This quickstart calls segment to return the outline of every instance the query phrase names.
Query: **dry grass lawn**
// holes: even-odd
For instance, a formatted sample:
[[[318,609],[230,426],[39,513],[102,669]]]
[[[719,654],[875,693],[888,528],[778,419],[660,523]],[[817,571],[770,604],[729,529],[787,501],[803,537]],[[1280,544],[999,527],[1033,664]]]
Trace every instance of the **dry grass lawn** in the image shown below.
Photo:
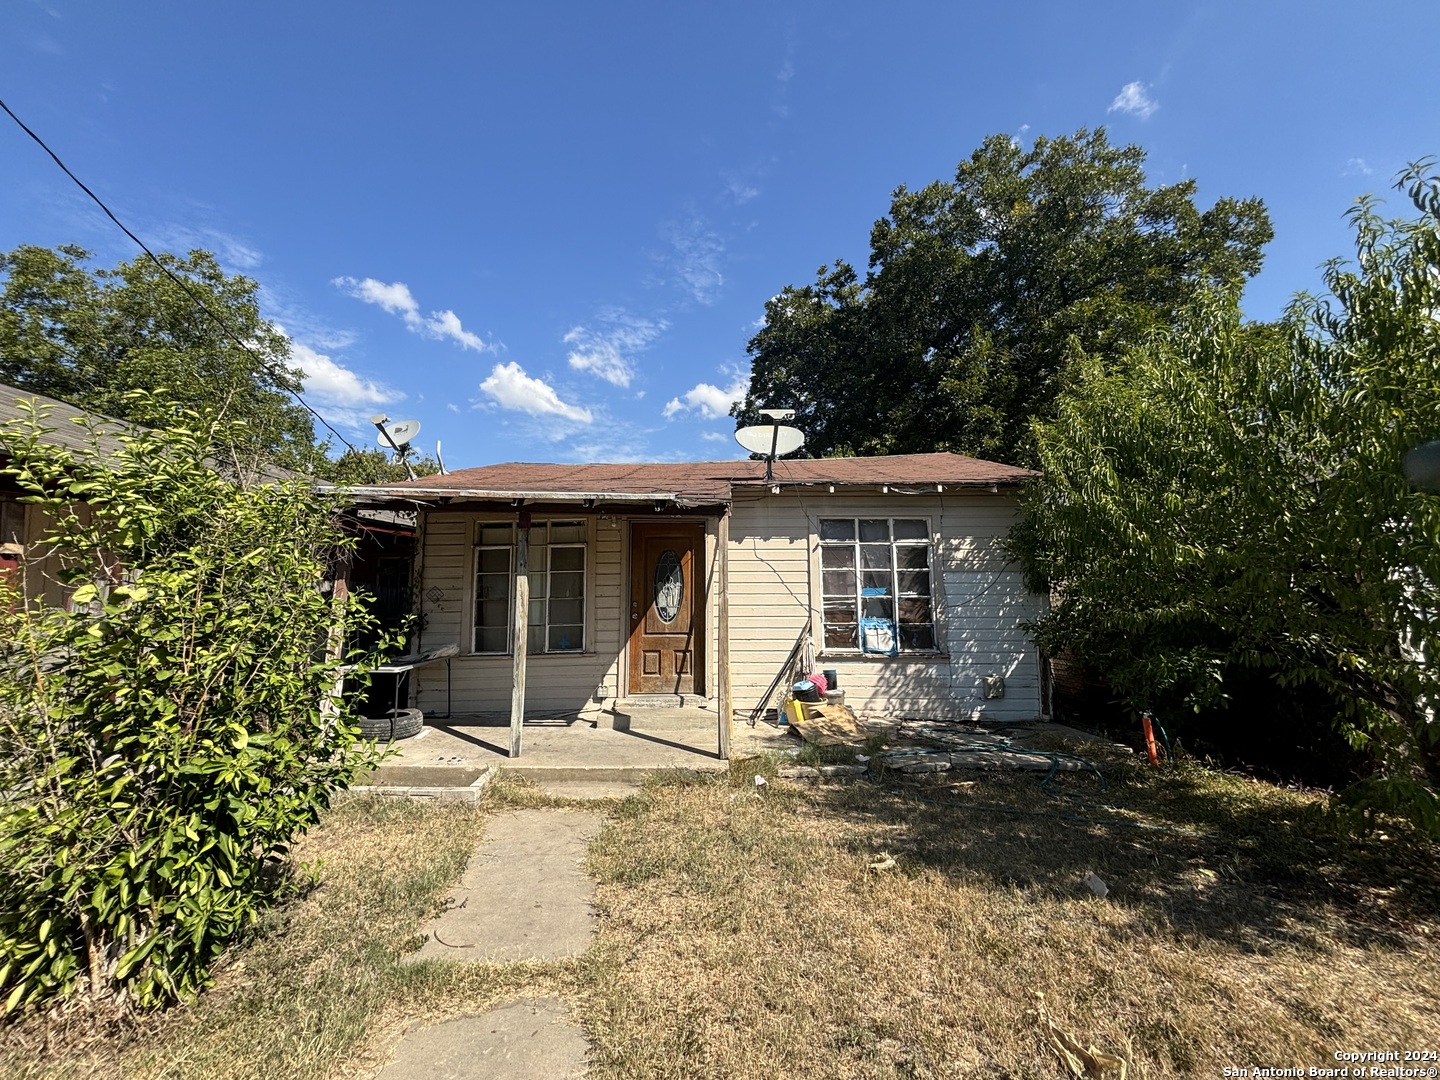
[[[123,1029],[91,1033],[79,1018],[0,1031],[0,1069],[16,1077],[371,1077],[406,1028],[536,992],[565,996],[592,1039],[594,1077],[1063,1077],[1034,1011],[1037,991],[1062,1029],[1132,1061],[1131,1077],[1215,1077],[1228,1066],[1325,1067],[1336,1050],[1440,1049],[1440,851],[1399,832],[1352,843],[1333,838],[1315,813],[1317,797],[1202,769],[1152,770],[1108,762],[1106,793],[1081,777],[1062,777],[1047,798],[1031,774],[943,774],[934,784],[796,784],[775,779],[775,761],[747,760],[717,780],[656,782],[631,799],[605,804],[611,819],[590,853],[601,917],[592,950],[574,961],[545,964],[397,964],[498,809],[546,801],[521,781],[499,783],[479,808],[354,799],[342,803],[296,852],[299,860],[323,859],[320,888],[278,912],[234,954],[202,1001]],[[1079,884],[1089,870],[1110,885],[1103,901]],[[755,773],[772,778],[757,794]]]

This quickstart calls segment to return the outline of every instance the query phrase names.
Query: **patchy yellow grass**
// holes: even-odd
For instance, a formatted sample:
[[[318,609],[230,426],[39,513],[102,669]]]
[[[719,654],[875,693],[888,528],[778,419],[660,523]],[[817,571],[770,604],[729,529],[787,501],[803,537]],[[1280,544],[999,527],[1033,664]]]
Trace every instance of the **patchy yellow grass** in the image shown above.
[[[656,789],[621,813],[598,841],[592,858],[606,919],[594,952],[615,974],[592,1022],[598,1076],[873,1077],[1054,1077],[1061,1073],[1033,1015],[1037,991],[1060,1026],[1135,1063],[1131,1076],[1217,1076],[1223,1065],[1327,1065],[1337,1049],[1429,1047],[1440,1030],[1434,850],[1395,840],[1353,845],[1326,840],[1307,796],[1195,769],[1165,774],[1126,770],[1106,797],[1134,807],[1126,812],[1044,797],[1032,777],[1008,775],[887,793],[865,784],[754,793],[749,768],[732,769],[733,783]],[[1110,885],[1107,900],[1094,899],[1079,883],[1092,870]],[[896,866],[870,870],[888,852]],[[1181,833],[1126,825],[1176,826]]]
[[[1431,1048],[1440,1029],[1439,868],[1436,848],[1402,835],[1344,843],[1326,833],[1314,796],[1194,768],[1160,771],[1113,764],[1106,793],[1079,777],[1062,778],[1049,799],[1030,775],[945,774],[936,784],[791,784],[775,778],[775,760],[736,762],[728,777],[656,781],[635,797],[603,803],[610,818],[589,856],[601,915],[592,949],[572,962],[509,964],[398,964],[479,841],[491,811],[552,803],[526,782],[503,778],[479,807],[347,799],[296,850],[297,861],[323,860],[320,888],[276,913],[226,960],[215,989],[194,1006],[146,1018],[135,1027],[88,1032],[77,1021],[11,1026],[0,1042],[0,1073],[20,1077],[373,1077],[405,1030],[527,994],[562,995],[588,1031],[595,1077],[922,1077],[1049,1078],[1063,1075],[1034,1015],[1037,992],[1061,1028],[1135,1063],[1131,1077],[1214,1077],[1224,1065],[1286,1067],[1330,1064],[1334,1050]],[[1095,899],[1079,883],[1092,870],[1109,884],[1109,898]],[[752,782],[757,771],[773,778],[760,795]]]

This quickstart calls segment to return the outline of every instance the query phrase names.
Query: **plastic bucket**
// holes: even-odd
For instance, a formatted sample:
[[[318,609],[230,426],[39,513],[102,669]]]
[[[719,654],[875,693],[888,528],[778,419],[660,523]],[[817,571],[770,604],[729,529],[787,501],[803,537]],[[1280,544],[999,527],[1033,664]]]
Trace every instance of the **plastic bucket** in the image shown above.
[[[822,701],[821,692],[810,680],[805,679],[793,684],[792,693],[795,699],[804,702],[817,704]]]

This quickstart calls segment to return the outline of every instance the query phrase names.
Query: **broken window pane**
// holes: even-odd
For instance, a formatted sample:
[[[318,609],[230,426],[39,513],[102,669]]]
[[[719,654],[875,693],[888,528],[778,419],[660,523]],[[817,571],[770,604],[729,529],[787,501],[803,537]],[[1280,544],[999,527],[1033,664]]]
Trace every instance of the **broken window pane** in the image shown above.
[[[862,589],[879,589],[888,595],[892,586],[892,575],[887,571],[865,571],[862,576]]]
[[[935,649],[935,637],[933,627],[929,625],[910,625],[902,624],[899,628],[901,649],[909,651],[931,651]]]
[[[935,647],[934,614],[931,598],[930,552],[931,544],[930,522],[923,518],[823,518],[819,523],[821,586],[825,647],[835,649],[857,649],[884,654],[910,650],[932,651]],[[865,626],[875,639],[860,640]]]

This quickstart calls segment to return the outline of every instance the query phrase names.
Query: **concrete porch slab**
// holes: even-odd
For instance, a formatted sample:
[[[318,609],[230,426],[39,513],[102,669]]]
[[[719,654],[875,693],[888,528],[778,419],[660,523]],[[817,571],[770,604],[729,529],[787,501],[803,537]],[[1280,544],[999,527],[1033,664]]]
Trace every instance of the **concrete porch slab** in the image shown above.
[[[361,782],[376,787],[470,785],[489,768],[502,768],[542,783],[621,784],[638,785],[650,773],[675,771],[724,772],[729,764],[720,758],[714,709],[645,707],[613,709],[525,722],[520,758],[509,758],[509,720],[492,716],[466,716],[447,719],[427,719],[420,735],[391,744],[396,753]],[[751,729],[742,721],[732,727],[732,757],[738,757],[798,744],[776,728],[763,724]]]

